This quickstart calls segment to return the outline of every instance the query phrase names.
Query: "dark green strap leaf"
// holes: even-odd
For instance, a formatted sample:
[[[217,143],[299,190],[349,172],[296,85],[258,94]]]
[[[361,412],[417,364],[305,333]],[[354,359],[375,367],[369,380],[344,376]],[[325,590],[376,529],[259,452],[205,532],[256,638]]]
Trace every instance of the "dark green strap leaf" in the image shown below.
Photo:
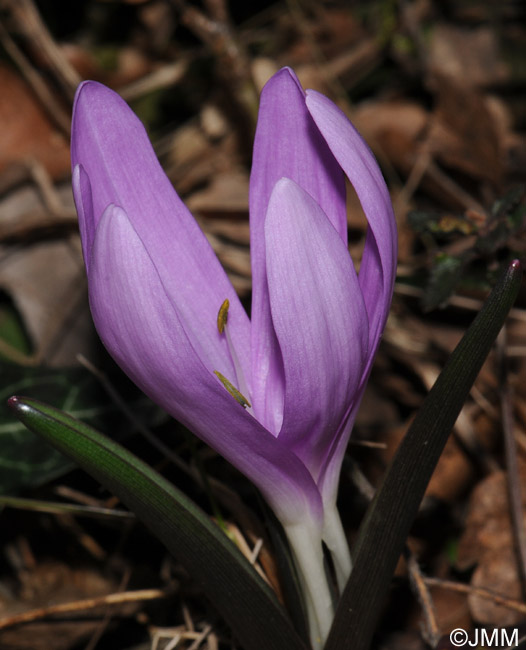
[[[35,400],[21,397],[11,397],[8,404],[24,424],[78,464],[124,502],[164,544],[186,568],[228,623],[246,650],[306,650],[306,646],[295,631],[285,612],[270,589],[234,545],[206,515],[187,497],[154,470],[118,444],[95,430],[64,413]]]
[[[453,353],[422,406],[401,444],[366,514],[352,553],[354,568],[342,595],[325,650],[368,650],[389,588],[392,576],[427,486],[449,435],[474,381],[516,298],[521,282],[522,273],[519,261],[514,261],[501,278],[472,324]]]

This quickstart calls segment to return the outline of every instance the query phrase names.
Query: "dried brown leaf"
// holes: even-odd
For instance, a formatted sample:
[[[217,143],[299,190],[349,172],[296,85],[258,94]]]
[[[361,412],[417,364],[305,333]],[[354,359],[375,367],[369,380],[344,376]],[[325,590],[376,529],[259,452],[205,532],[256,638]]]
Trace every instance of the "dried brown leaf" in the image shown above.
[[[495,185],[499,185],[502,179],[504,163],[502,133],[495,113],[489,108],[485,97],[468,83],[435,72],[430,81],[430,85],[436,97],[436,107],[427,140],[427,146],[431,154],[444,165],[453,168],[477,179],[483,179]]]
[[[0,618],[6,617],[53,604],[64,603],[107,594],[115,591],[116,586],[101,574],[91,569],[73,569],[57,562],[40,563],[30,572],[23,572],[23,584],[17,595],[9,597],[3,596],[0,601]],[[35,622],[25,626],[19,626],[2,630],[0,634],[2,648],[13,650],[65,650],[93,634],[98,628],[100,619],[82,621],[82,613],[76,612],[73,616],[73,620],[69,621],[64,615],[58,620],[49,619],[44,622]],[[92,619],[94,615],[104,617],[104,609],[87,611],[87,618]],[[121,612],[125,611],[130,615],[138,605],[127,604]]]
[[[220,217],[224,218],[241,217],[245,218],[248,214],[248,203],[249,181],[247,174],[234,170],[230,172],[214,175],[209,186],[203,190],[192,194],[186,202],[191,211],[209,217]]]
[[[76,355],[81,352],[88,356],[93,356],[94,334],[85,293],[85,273],[78,242],[74,244],[69,240],[41,241],[31,246],[9,251],[3,250],[5,257],[0,268],[0,287],[11,296],[22,317],[35,349],[33,363],[45,361],[54,365],[72,365],[76,363]]]
[[[428,66],[432,70],[456,79],[459,83],[485,87],[498,83],[502,83],[509,79],[509,71],[501,55],[496,31],[488,26],[471,29],[443,23],[436,25],[433,30],[429,46],[429,53]]]
[[[476,569],[472,577],[471,583],[472,587],[479,587],[488,589],[520,602],[522,598],[520,583],[518,577],[517,562],[512,549],[503,547],[499,552],[488,554]],[[475,594],[471,594],[468,599],[470,610],[474,619],[480,623],[493,624],[501,627],[514,625],[524,620],[524,614],[502,605],[498,605],[490,599],[482,598]]]
[[[481,481],[475,489],[470,500],[469,511],[464,533],[461,538],[458,549],[457,566],[461,569],[466,569],[476,563],[477,567],[472,577],[471,585],[489,590],[502,595],[510,599],[521,600],[522,595],[516,554],[514,544],[511,525],[505,472],[498,471]],[[516,624],[523,616],[518,612],[494,603],[493,601],[471,594],[469,598],[469,604],[472,615],[479,622],[496,624],[500,626]],[[526,465],[520,463],[519,476],[523,490],[526,483]],[[526,499],[523,499],[523,516],[526,520]]]
[[[2,128],[0,135],[0,173],[14,165],[23,166],[32,161],[37,161],[44,166],[53,179],[65,176],[70,170],[69,145],[64,136],[56,130],[28,86],[5,64],[0,64],[0,87],[2,91],[0,98],[0,121]]]

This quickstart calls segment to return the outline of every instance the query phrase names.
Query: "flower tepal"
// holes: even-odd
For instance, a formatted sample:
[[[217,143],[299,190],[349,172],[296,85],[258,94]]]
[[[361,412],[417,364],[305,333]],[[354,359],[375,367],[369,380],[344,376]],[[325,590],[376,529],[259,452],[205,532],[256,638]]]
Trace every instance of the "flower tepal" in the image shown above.
[[[396,268],[396,229],[388,192],[372,153],[342,112],[329,99],[313,91],[304,92],[291,69],[282,69],[267,84],[262,92],[250,186],[250,214],[253,293],[251,322],[207,240],[160,167],[142,124],[119,96],[97,82],[84,82],[77,91],[72,126],[73,187],[88,278],[90,305],[97,330],[108,351],[129,376],[149,396],[231,462],[258,486],[287,531],[304,583],[314,646],[327,636],[332,614],[322,563],[322,537],[333,553],[341,585],[351,569],[348,551],[335,505],[340,466],[355,416],[388,313]],[[358,277],[348,252],[345,189],[346,175],[355,188],[370,226]]]

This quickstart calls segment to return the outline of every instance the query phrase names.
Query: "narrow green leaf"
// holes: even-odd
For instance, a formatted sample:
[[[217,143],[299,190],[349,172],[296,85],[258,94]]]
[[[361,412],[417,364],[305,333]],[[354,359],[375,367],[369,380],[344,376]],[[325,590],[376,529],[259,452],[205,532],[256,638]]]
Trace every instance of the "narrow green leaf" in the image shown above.
[[[522,271],[518,261],[513,261],[499,281],[481,310],[453,353],[422,406],[401,444],[366,514],[352,553],[354,566],[350,579],[343,592],[325,650],[368,650],[389,588],[392,576],[427,486],[452,428],[473,383],[516,298],[521,282]]]
[[[306,650],[306,646],[295,631],[285,612],[276,599],[273,593],[235,546],[206,515],[187,497],[154,470],[118,444],[87,425],[58,410],[30,398],[11,397],[8,404],[23,423],[77,463],[123,501],[149,528],[187,569],[234,631],[245,650]]]

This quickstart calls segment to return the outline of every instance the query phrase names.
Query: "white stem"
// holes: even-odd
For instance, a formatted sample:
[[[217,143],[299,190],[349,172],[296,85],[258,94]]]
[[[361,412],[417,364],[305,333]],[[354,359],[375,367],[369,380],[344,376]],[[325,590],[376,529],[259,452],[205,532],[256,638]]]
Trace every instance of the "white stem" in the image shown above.
[[[329,549],[332,557],[337,581],[340,592],[342,592],[350,575],[352,567],[352,562],[348,544],[338,511],[335,505],[331,507],[326,505],[324,513],[324,519],[323,540]]]
[[[333,620],[334,612],[331,596],[325,572],[323,560],[323,551],[321,543],[321,535],[306,523],[284,527],[293,552],[306,603],[309,622],[309,632],[313,650],[321,650],[325,643]]]

